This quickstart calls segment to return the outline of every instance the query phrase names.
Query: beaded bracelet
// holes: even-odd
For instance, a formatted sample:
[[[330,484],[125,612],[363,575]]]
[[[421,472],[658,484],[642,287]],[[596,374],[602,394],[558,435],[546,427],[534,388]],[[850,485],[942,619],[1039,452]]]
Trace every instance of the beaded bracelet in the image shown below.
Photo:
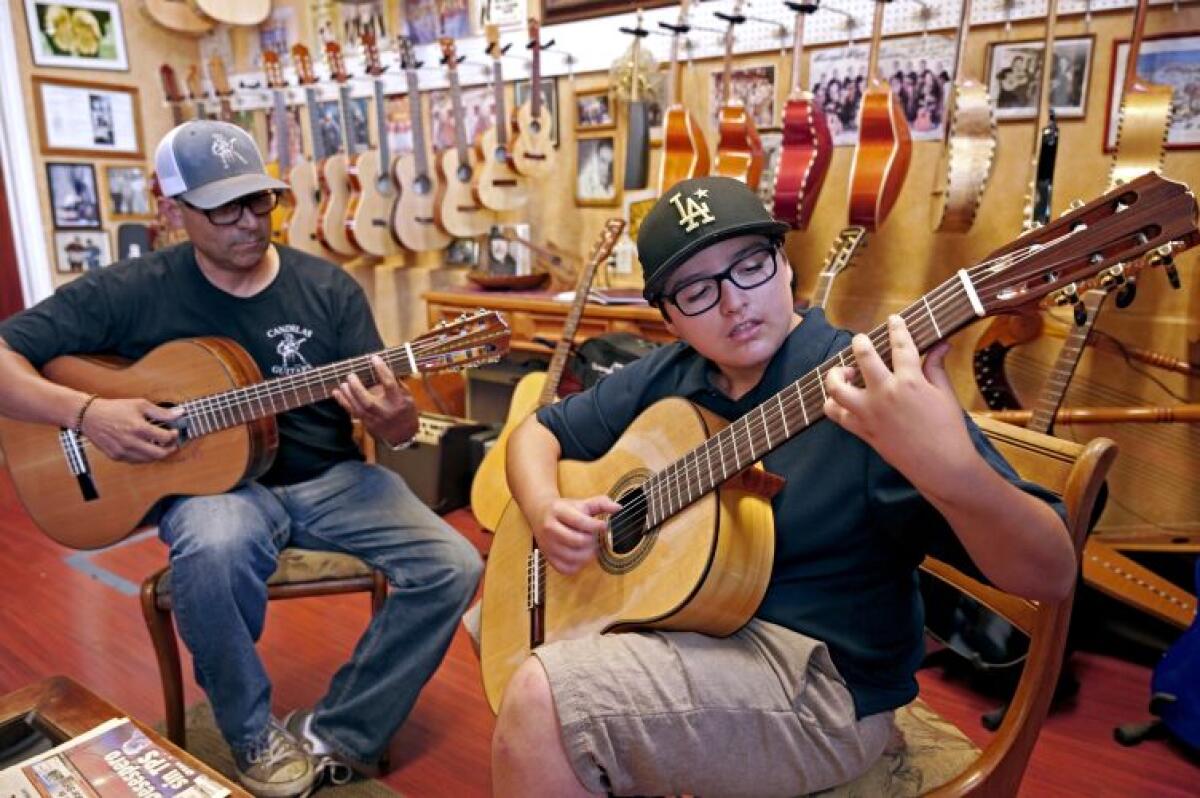
[[[85,414],[93,402],[98,398],[96,394],[90,394],[85,401],[79,410],[76,416],[75,422],[71,430],[77,434],[82,434],[82,425]]]

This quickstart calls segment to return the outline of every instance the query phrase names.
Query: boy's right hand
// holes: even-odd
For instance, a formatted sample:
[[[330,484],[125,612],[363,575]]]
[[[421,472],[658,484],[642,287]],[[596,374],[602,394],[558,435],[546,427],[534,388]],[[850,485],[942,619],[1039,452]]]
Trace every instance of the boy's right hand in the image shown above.
[[[621,505],[603,494],[585,499],[556,498],[549,501],[535,516],[540,519],[532,530],[540,550],[555,570],[567,575],[576,573],[595,557],[598,537],[604,533],[607,527],[607,521],[600,517],[611,514],[621,509]]]

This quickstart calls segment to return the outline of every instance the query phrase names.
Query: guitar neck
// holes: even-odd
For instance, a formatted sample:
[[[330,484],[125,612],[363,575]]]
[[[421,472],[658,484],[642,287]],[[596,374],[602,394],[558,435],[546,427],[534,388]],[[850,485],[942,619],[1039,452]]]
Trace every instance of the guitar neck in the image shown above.
[[[324,150],[320,127],[320,120],[316,90],[310,85],[305,87],[306,106],[309,118],[310,138],[313,161],[320,161],[328,155]]]
[[[865,229],[859,226],[851,226],[842,230],[827,257],[824,265],[819,274],[811,305],[812,307],[823,308],[827,306],[828,300],[834,281],[839,274],[846,269],[853,258],[865,235]]]
[[[282,90],[273,90],[274,107],[273,112],[276,131],[276,141],[278,149],[276,157],[280,170],[280,175],[285,178],[290,170],[291,160],[290,129],[286,99],[286,93]]]
[[[873,26],[873,32],[868,65],[867,78],[868,86],[879,80],[878,67],[878,59],[881,40],[884,15],[885,0],[876,0],[876,5]]]
[[[798,11],[795,15],[795,25],[791,66],[791,73],[792,81],[789,97],[798,97],[803,91],[803,84],[801,80],[801,72],[805,14]]]
[[[1076,370],[1082,353],[1107,295],[1106,291],[1096,289],[1086,292],[1082,300],[1087,314],[1085,323],[1073,325],[1062,347],[1047,379],[1035,402],[1028,428],[1046,434],[1051,434],[1056,414],[1064,399],[1066,390]]]
[[[597,267],[597,259],[592,259],[583,269],[575,287],[575,297],[565,321],[560,339],[557,343],[547,370],[547,377],[538,400],[539,407],[548,405],[554,402],[569,356],[573,340],[586,306],[588,295]]]
[[[415,69],[405,70],[407,84],[413,144],[413,152],[416,176],[420,177],[429,175],[428,154],[420,102],[419,79]]]
[[[508,124],[506,124],[507,115],[505,106],[504,87],[501,62],[497,57],[492,64],[494,98],[495,104],[495,132],[497,147],[506,148],[508,143]],[[488,157],[493,157],[489,152]]]
[[[851,348],[846,347],[817,367],[649,479],[642,488],[649,503],[645,527],[653,528],[740,472],[824,417],[825,382],[832,369],[856,363]],[[973,287],[968,293],[969,277],[961,272],[900,313],[922,354],[939,341],[964,328],[977,318],[972,306]],[[870,332],[869,337],[883,359],[890,367],[891,353],[887,325],[882,323]]]
[[[1123,85],[1123,94],[1128,93],[1133,87],[1137,80],[1137,62],[1143,37],[1148,7],[1148,0],[1138,0],[1134,15],[1131,39],[1125,67],[1125,73]]]
[[[469,160],[468,146],[461,95],[461,90],[456,69],[451,68],[448,73],[450,90],[455,127],[455,143],[460,165],[466,165]]]
[[[386,178],[391,162],[390,144],[388,139],[386,102],[384,92],[384,84],[381,77],[376,76],[373,85],[375,112],[377,124],[377,144],[380,156],[380,174],[384,179],[380,181],[382,187],[389,185]]]
[[[344,82],[339,85],[338,91],[342,122],[342,133],[345,151],[348,157],[352,157],[358,153],[351,125],[351,90],[348,82]]]

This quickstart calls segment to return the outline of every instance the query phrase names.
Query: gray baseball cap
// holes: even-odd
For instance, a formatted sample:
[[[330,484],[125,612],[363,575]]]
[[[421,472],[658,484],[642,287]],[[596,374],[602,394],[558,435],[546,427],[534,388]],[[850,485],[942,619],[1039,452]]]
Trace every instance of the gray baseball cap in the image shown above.
[[[289,184],[266,175],[261,155],[253,139],[241,128],[231,123],[208,120],[188,121],[172,129],[159,144],[155,156],[155,169],[161,191],[165,197],[177,197],[200,209],[212,209],[250,194],[266,190],[289,190]]]

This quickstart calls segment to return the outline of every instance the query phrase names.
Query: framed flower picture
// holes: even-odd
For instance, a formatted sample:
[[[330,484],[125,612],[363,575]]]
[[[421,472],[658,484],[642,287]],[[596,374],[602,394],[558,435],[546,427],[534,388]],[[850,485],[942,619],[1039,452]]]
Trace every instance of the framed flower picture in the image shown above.
[[[34,64],[38,66],[125,71],[129,69],[122,18],[121,4],[116,0],[24,0],[26,19]]]

